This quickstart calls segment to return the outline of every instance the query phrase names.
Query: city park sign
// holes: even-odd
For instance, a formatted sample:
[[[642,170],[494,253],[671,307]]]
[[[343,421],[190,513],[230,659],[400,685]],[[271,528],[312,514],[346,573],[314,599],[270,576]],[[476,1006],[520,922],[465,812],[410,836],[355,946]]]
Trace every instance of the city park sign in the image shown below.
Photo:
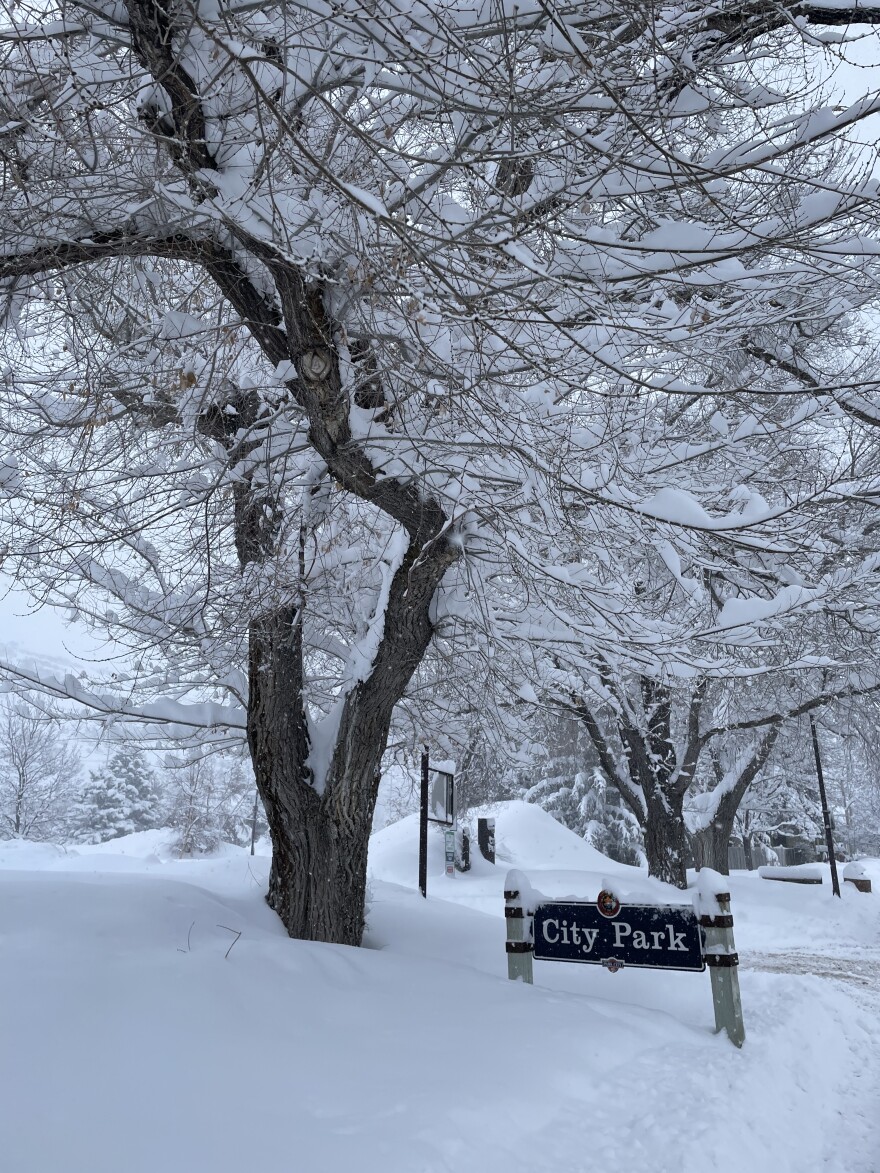
[[[548,902],[537,906],[534,915],[534,959],[600,964],[614,972],[625,967],[658,968],[701,972],[706,966],[697,914],[691,909],[681,906],[621,905],[611,892],[602,892],[596,903],[576,902]]]
[[[614,974],[627,967],[699,972],[709,967],[717,1031],[725,1030],[734,1045],[741,1046],[745,1037],[737,971],[738,957],[735,948],[729,894],[721,890],[725,879],[704,868],[696,893],[699,909],[685,905],[622,903],[613,891],[603,890],[595,901],[553,900],[535,891],[521,872],[509,871],[505,885],[505,914],[507,926],[508,975],[512,980],[533,981],[533,960],[601,965]]]

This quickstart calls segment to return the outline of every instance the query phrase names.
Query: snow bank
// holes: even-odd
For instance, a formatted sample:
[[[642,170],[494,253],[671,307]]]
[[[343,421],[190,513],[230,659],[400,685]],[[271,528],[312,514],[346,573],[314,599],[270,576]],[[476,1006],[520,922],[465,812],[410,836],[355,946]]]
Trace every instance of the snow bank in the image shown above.
[[[823,871],[820,865],[812,864],[801,864],[803,865],[781,866],[771,865],[763,866],[758,869],[759,878],[783,882],[808,882],[821,883],[823,878]]]
[[[499,915],[503,907],[504,874],[511,866],[524,872],[539,894],[556,899],[595,900],[602,889],[612,890],[622,902],[690,903],[690,896],[648,877],[643,870],[612,861],[535,804],[518,801],[499,803],[478,813],[495,818],[496,866],[487,863],[480,855],[475,840],[471,844],[471,872],[446,878],[442,828],[429,825],[428,880],[429,895]],[[418,815],[410,815],[372,835],[369,860],[372,878],[416,889],[418,876]]]
[[[635,874],[639,869],[628,868],[611,860],[553,818],[550,814],[534,804],[521,801],[514,801],[498,804],[485,812],[496,819],[496,859],[522,869],[597,871],[613,871],[622,870]]]
[[[522,843],[522,857],[446,881],[438,835],[433,843],[427,902],[415,890],[412,819],[374,838],[368,938],[362,951],[289,940],[263,900],[269,859],[237,850],[211,859],[179,860],[163,855],[161,836],[71,852],[45,845],[0,844],[0,1122],[4,1169],[14,1173],[233,1173],[252,1168],[329,1173],[574,1173],[614,1167],[632,1173],[739,1173],[743,1169],[870,1173],[877,1168],[876,1076],[880,1029],[870,991],[815,976],[742,968],[741,978],[748,1039],[741,1053],[715,1034],[708,975],[626,971],[612,976],[600,967],[535,963],[535,987],[507,982],[502,887],[509,862],[544,889],[548,875],[587,891],[604,878],[629,890],[648,880],[587,850],[588,871],[541,871],[537,845]],[[767,883],[742,874],[730,880],[739,949],[782,948],[789,937],[836,958],[877,947],[879,902],[853,891],[834,901],[829,889]],[[517,805],[496,815],[509,852],[528,821],[568,868],[579,851],[536,808]],[[397,873],[406,886],[379,877]]]
[[[499,868],[505,865],[516,866],[523,870],[570,870],[582,872],[621,872],[638,877],[640,869],[626,867],[611,860],[561,824],[539,806],[521,801],[512,801],[493,805],[477,813],[495,819],[496,860]],[[376,832],[371,839],[370,866],[372,874],[377,878],[409,886],[417,883],[419,830],[417,814],[413,814]],[[443,828],[430,824],[429,829],[429,874],[444,875]],[[472,842],[471,858],[476,872],[487,874],[476,844]]]
[[[860,879],[867,878],[867,871],[865,865],[860,862],[850,862],[843,867],[842,874],[843,879]]]
[[[179,858],[178,832],[171,828],[161,828],[134,833],[96,844],[72,844],[62,845],[23,840],[0,840],[0,869],[33,869],[70,871],[91,870],[123,870],[142,871]],[[229,843],[221,843],[216,850],[193,858],[197,860],[208,860],[222,858],[236,858],[249,854],[249,849]],[[258,851],[266,852],[268,844],[263,840],[257,843]]]

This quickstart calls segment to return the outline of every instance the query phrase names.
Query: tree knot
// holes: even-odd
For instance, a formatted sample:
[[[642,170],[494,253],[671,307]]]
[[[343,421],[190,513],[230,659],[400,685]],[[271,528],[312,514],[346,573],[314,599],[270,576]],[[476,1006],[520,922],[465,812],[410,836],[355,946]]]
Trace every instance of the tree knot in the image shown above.
[[[321,347],[308,350],[302,353],[299,360],[299,370],[302,377],[310,382],[319,382],[327,378],[331,373],[333,362],[329,349]]]

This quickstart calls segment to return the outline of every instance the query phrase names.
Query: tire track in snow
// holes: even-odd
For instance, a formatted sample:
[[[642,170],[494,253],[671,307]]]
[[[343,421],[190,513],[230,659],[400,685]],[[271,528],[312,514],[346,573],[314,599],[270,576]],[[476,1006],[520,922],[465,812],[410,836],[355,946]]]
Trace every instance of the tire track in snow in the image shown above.
[[[880,1173],[880,1064],[877,1059],[880,1048],[880,948],[863,948],[855,955],[843,956],[799,950],[772,952],[745,951],[740,954],[740,964],[743,969],[779,974],[812,976],[838,983],[841,991],[867,1011],[860,1022],[865,1032],[864,1047],[852,1047],[854,1061],[844,1093],[847,1110],[841,1117],[839,1135],[829,1138],[825,1153],[817,1167],[825,1173]]]

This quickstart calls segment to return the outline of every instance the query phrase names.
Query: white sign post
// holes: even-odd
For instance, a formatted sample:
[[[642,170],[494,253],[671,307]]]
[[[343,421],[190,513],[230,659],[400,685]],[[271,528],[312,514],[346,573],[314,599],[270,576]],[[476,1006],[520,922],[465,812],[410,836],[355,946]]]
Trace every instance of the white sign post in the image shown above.
[[[522,874],[516,871],[510,871],[505,882],[505,913],[507,933],[506,947],[508,966],[508,976],[510,980],[519,980],[533,985],[533,911],[531,907],[530,890]]]

